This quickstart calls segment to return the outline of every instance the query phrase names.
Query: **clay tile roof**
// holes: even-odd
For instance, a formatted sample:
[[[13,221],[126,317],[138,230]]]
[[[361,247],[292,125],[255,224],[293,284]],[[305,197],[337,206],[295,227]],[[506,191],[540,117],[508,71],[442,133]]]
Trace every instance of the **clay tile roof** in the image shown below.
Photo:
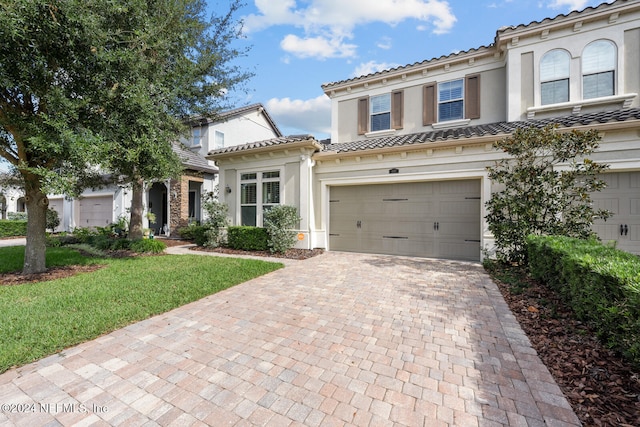
[[[173,143],[172,146],[173,150],[180,158],[185,169],[214,174],[219,172],[216,167],[210,165],[206,159],[198,153],[190,150],[180,143]]]
[[[313,136],[309,135],[292,135],[294,136],[272,138],[267,140],[258,141],[236,146],[231,146],[210,151],[209,155],[223,154],[247,151],[260,148],[281,146],[298,142],[307,141],[312,141],[317,142]]]
[[[458,140],[489,135],[501,136],[506,137],[520,128],[535,127],[541,128],[547,125],[557,125],[561,127],[586,126],[600,123],[619,122],[630,120],[640,120],[640,108],[575,115],[534,120],[511,122],[502,122],[432,131],[405,135],[376,138],[343,143],[323,144],[323,152],[329,152],[342,153],[417,144],[425,144],[450,140]]]

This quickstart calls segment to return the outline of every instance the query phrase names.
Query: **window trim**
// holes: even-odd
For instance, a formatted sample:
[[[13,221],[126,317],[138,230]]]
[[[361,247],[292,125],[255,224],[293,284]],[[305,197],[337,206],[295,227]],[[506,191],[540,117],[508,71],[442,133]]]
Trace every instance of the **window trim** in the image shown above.
[[[562,48],[554,48],[543,53],[538,63],[539,83],[538,87],[539,89],[539,105],[543,106],[550,105],[559,104],[571,101],[571,53]],[[567,74],[560,76],[553,76],[553,78],[543,79],[543,70],[542,70],[544,58],[556,52],[565,54],[562,59],[566,61],[567,67]],[[567,99],[564,101],[543,103],[543,85],[547,85],[551,83],[566,82],[567,88]]]
[[[191,132],[190,147],[198,148],[202,146],[202,140],[204,135],[203,128],[202,126],[193,126]],[[197,143],[195,143],[196,139],[196,129],[198,134],[197,140]]]
[[[265,168],[254,168],[239,170],[237,172],[238,191],[237,192],[237,203],[238,209],[236,213],[236,223],[242,226],[242,207],[247,206],[255,206],[256,210],[256,227],[262,227],[264,219],[264,206],[275,206],[283,204],[285,188],[284,185],[284,168],[280,167],[271,168],[267,167]],[[267,203],[263,202],[263,184],[267,182],[279,182],[279,197],[277,203]],[[242,184],[256,183],[256,204],[242,203]],[[278,178],[264,178],[263,173],[278,172]],[[255,174],[255,179],[241,179],[244,174]]]
[[[221,131],[216,129],[215,131],[214,129],[214,149],[218,149],[226,147],[225,146],[225,133]],[[222,145],[218,145],[218,135],[221,135],[222,141]]]
[[[389,132],[394,133],[395,131],[403,128],[404,114],[404,89],[400,89],[389,92],[366,96],[357,99],[357,134],[366,136]],[[390,97],[390,113],[389,128],[371,131],[371,104],[370,99],[374,97],[386,95]]]
[[[583,48],[581,56],[581,83],[582,99],[589,100],[607,97],[614,96],[618,93],[617,88],[617,83],[616,81],[618,73],[618,46],[612,41],[608,39],[597,39],[589,43]],[[585,53],[589,48],[594,46],[597,42],[604,42],[612,48],[613,60],[613,68],[601,69],[586,74],[584,70],[585,64]],[[612,73],[612,93],[593,97],[585,98],[585,78],[598,75]]]

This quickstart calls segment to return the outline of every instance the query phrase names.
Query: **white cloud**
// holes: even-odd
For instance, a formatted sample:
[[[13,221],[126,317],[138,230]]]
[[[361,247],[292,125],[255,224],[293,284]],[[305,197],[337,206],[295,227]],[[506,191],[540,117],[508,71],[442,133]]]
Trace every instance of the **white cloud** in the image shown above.
[[[280,45],[282,49],[291,54],[301,58],[313,57],[321,59],[340,57],[352,57],[355,53],[356,45],[343,43],[341,39],[328,39],[321,36],[306,38],[301,38],[293,34],[289,34],[281,41]]]
[[[322,95],[315,98],[304,100],[285,98],[273,98],[267,101],[266,108],[274,119],[280,128],[292,128],[301,133],[322,134],[330,134],[331,130],[331,101],[326,95]]]
[[[387,37],[381,37],[377,44],[377,47],[384,50],[388,50],[392,48],[392,42],[391,38]]]
[[[355,56],[355,46],[347,44],[343,41],[351,38],[355,27],[372,23],[383,23],[394,26],[404,21],[412,19],[420,21],[420,26],[431,28],[434,34],[443,34],[449,32],[457,20],[446,0],[377,0],[373,2],[369,0],[299,0],[254,0],[259,13],[244,17],[245,28],[246,32],[255,32],[274,25],[290,25],[304,30],[304,37],[290,34],[280,43],[283,49],[292,48],[287,51],[297,56],[325,58],[324,54],[343,56],[344,55]],[[302,50],[303,40],[308,40],[310,51]],[[322,41],[326,44],[323,48],[317,45]]]
[[[359,64],[354,71],[353,76],[356,77],[363,76],[388,69],[398,67],[400,64],[388,63],[379,63],[375,61],[370,61],[368,62]]]
[[[553,9],[567,9],[572,11],[575,10],[581,10],[585,8],[589,2],[588,0],[553,0],[546,6]]]

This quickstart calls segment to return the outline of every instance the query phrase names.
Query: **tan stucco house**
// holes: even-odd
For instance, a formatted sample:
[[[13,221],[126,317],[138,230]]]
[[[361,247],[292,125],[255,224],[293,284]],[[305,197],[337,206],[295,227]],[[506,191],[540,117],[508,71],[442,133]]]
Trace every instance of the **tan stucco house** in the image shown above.
[[[332,128],[330,144],[307,137],[278,138],[210,151],[208,158],[217,162],[222,188],[221,199],[228,203],[234,224],[262,225],[262,211],[275,203],[297,206],[301,215],[299,247],[471,260],[480,260],[484,249],[491,250],[494,242],[485,220],[485,204],[494,189],[485,168],[504,155],[493,148],[492,143],[511,134],[518,127],[554,123],[563,128],[599,130],[602,136],[601,148],[593,160],[609,163],[608,188],[595,196],[596,203],[616,213],[607,223],[598,223],[594,228],[603,240],[615,240],[619,248],[640,254],[640,37],[640,2],[620,0],[541,21],[498,29],[493,44],[368,75],[321,85],[332,102]]]

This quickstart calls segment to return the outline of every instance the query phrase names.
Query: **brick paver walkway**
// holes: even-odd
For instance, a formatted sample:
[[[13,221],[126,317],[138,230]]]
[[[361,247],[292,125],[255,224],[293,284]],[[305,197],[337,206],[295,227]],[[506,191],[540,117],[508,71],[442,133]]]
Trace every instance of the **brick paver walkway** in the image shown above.
[[[579,421],[510,312],[495,285],[477,264],[358,254],[326,253],[235,287],[170,312],[130,326],[29,365],[0,374],[0,425],[84,425],[343,426],[562,426],[579,425]]]

